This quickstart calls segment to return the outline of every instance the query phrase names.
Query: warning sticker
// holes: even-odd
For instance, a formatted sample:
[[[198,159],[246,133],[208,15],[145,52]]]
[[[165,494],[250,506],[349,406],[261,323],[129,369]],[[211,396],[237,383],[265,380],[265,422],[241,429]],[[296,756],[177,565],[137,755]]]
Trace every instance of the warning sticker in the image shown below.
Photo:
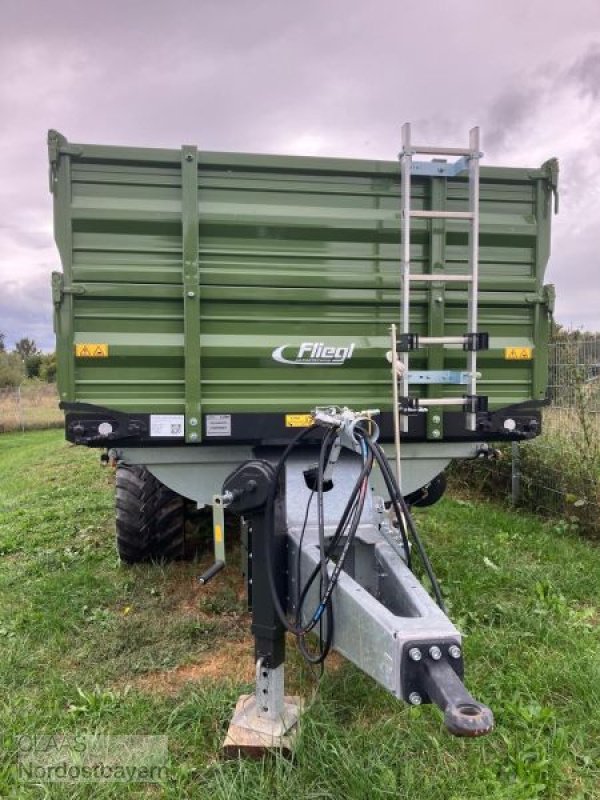
[[[231,436],[231,415],[225,414],[208,414],[206,417],[206,436]]]
[[[529,347],[508,347],[504,349],[504,356],[505,360],[531,360],[533,357],[533,348]]]
[[[104,343],[83,343],[79,344],[75,344],[75,354],[77,358],[106,358],[109,354],[108,344]]]
[[[150,415],[150,436],[160,438],[178,438],[184,436],[184,415]]]
[[[313,423],[313,418],[311,414],[286,414],[285,419],[285,427],[297,428],[310,427]]]

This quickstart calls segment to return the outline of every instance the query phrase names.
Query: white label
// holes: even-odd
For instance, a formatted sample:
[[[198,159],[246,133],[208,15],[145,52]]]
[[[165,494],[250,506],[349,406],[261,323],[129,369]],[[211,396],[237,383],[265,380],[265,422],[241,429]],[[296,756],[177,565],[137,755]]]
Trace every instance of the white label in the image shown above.
[[[184,415],[150,415],[150,437],[173,438],[184,437]]]
[[[206,436],[231,436],[231,415],[225,414],[220,415],[208,414],[206,417]]]

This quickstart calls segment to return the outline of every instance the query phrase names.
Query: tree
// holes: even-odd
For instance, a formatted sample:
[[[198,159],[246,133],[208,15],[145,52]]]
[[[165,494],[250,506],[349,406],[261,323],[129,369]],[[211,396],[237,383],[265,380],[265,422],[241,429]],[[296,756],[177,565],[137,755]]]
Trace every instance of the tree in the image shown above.
[[[42,353],[35,353],[24,358],[24,364],[27,378],[40,378],[40,371],[43,363],[44,357]]]
[[[54,383],[56,380],[57,364],[56,353],[49,354],[44,354],[43,357],[39,372],[40,379],[49,383]]]
[[[5,342],[6,334],[2,332],[0,332],[0,353],[4,353],[5,351]]]
[[[23,360],[30,356],[36,355],[39,351],[36,344],[34,340],[27,337],[24,337],[15,343],[15,352],[19,354]]]
[[[5,387],[16,387],[22,382],[25,376],[23,361],[17,353],[12,353],[0,352],[0,388]]]

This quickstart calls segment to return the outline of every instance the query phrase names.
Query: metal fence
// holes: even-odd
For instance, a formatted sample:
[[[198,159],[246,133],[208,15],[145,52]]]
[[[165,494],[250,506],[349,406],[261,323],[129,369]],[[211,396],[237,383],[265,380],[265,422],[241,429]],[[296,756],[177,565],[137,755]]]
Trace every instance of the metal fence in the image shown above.
[[[57,427],[63,426],[64,418],[63,413],[58,407],[59,400],[56,385],[52,384],[28,382],[13,388],[0,388],[0,433]]]
[[[470,486],[486,494],[509,497],[515,505],[557,518],[563,526],[583,529],[596,535],[600,534],[600,336],[558,339],[550,344],[549,363],[549,406],[543,409],[543,433],[534,440],[502,448],[500,461],[459,466],[457,472],[459,478],[466,479]]]

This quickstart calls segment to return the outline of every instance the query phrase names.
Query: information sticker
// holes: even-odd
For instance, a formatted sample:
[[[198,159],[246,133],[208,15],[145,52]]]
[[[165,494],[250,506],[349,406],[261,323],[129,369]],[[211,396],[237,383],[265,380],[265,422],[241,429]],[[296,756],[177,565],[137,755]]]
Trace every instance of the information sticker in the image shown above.
[[[310,414],[286,414],[285,419],[285,426],[292,428],[305,428],[310,427],[313,423],[313,416]]]
[[[184,415],[150,415],[150,436],[158,438],[183,438],[185,429],[184,424]]]
[[[104,343],[80,343],[75,345],[75,354],[77,358],[107,358],[109,354],[108,344]]]
[[[206,436],[208,437],[212,436],[225,437],[231,436],[231,415],[227,414],[208,414],[206,417]]]

